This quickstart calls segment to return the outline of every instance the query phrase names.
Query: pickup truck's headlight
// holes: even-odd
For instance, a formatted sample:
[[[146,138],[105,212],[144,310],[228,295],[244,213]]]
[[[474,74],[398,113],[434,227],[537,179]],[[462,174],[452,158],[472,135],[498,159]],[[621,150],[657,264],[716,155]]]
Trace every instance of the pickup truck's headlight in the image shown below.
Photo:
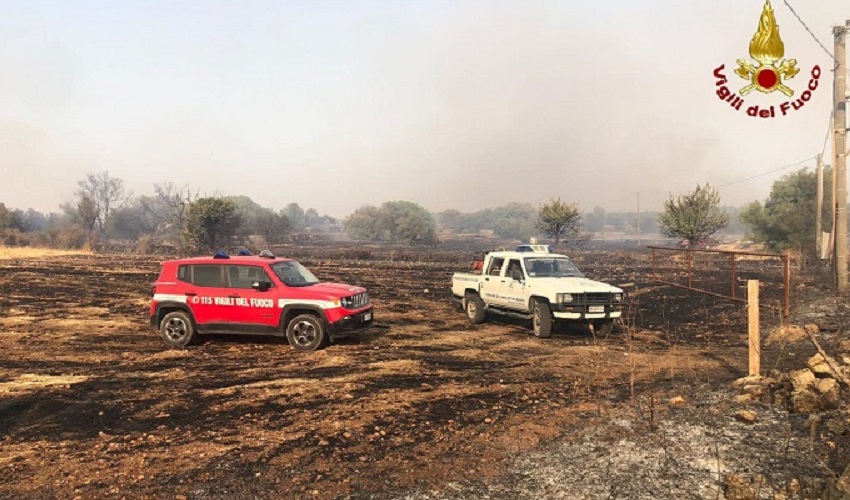
[[[559,293],[557,294],[556,295],[556,302],[561,303],[568,303],[573,301],[573,298],[572,294],[568,293]]]
[[[623,294],[621,293],[615,293],[613,296],[614,302],[618,302],[616,303],[622,302],[623,298]]]

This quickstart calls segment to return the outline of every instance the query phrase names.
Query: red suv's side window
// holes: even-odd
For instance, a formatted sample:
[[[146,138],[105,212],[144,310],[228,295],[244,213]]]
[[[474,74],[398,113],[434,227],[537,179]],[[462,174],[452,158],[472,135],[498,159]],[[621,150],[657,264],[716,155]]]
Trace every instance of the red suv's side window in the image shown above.
[[[217,265],[190,265],[191,273],[191,283],[204,287],[224,287],[222,272],[223,266]]]
[[[191,279],[189,270],[189,266],[185,265],[180,265],[178,268],[177,279],[180,281],[191,283]]]
[[[268,275],[262,267],[245,265],[226,265],[227,273],[227,287],[234,288],[251,289],[254,282],[262,281],[271,282]]]

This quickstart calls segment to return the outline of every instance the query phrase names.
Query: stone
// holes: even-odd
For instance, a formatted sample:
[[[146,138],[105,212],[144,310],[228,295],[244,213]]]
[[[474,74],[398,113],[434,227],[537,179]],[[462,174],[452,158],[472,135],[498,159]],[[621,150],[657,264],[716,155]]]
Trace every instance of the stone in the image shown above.
[[[805,330],[801,327],[797,325],[788,325],[786,326],[781,326],[772,330],[765,340],[765,345],[770,345],[776,343],[793,343],[800,342],[808,338]]]
[[[804,327],[804,331],[809,334],[816,335],[820,332],[820,328],[817,324],[811,323],[810,324],[806,324]]]
[[[838,385],[836,383],[829,391],[821,394],[818,398],[818,404],[822,410],[837,410],[840,406],[840,394]]]
[[[748,423],[752,423],[758,420],[758,416],[754,412],[746,410],[743,410],[736,412],[735,416],[740,421]]]
[[[725,496],[726,500],[758,500],[758,491],[751,480],[740,475],[731,473],[727,473],[723,475],[723,483]]]
[[[822,377],[832,377],[833,373],[829,365],[825,359],[822,355],[818,353],[813,356],[807,361],[807,365],[812,372],[817,376]]]
[[[730,384],[733,389],[740,390],[747,386],[760,384],[763,378],[762,376],[758,375],[752,375],[737,379]]]
[[[824,394],[829,392],[836,388],[838,384],[836,380],[831,378],[825,378],[823,379],[819,379],[816,384],[816,389],[820,394]]]
[[[793,411],[797,413],[806,414],[814,413],[818,411],[820,407],[819,400],[819,396],[813,391],[806,389],[801,389],[799,390],[794,390],[791,395]]]
[[[839,477],[836,483],[837,490],[842,493],[850,496],[850,465],[848,465],[843,472]]]
[[[746,404],[750,403],[754,401],[754,395],[752,394],[742,394],[735,396],[735,398],[734,399],[736,403],[741,404]]]
[[[685,404],[685,399],[681,396],[677,396],[675,397],[674,397],[669,400],[669,404],[674,405],[681,405]]]
[[[807,389],[815,383],[816,378],[811,370],[807,369],[801,369],[790,372],[790,377],[795,391]]]

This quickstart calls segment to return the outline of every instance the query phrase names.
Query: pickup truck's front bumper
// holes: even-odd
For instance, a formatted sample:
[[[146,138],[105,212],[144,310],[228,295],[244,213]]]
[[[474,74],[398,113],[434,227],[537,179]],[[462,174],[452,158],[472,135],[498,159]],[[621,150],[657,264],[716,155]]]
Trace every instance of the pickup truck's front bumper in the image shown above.
[[[552,309],[554,317],[558,319],[571,319],[575,320],[588,319],[609,319],[620,318],[622,315],[622,308],[618,305],[600,305],[596,306],[580,305],[565,305],[555,305]],[[601,311],[595,311],[591,312],[591,308],[597,308],[598,306],[604,309]]]

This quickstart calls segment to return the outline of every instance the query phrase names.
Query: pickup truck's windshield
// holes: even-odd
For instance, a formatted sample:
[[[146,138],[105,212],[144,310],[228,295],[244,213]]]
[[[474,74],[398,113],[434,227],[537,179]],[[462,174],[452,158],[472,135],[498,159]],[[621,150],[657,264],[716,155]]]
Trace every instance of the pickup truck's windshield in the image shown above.
[[[566,258],[560,257],[528,257],[524,259],[525,266],[529,277],[585,277],[572,262]]]
[[[320,281],[306,268],[296,261],[284,261],[272,265],[272,269],[281,281],[287,286],[300,287],[314,285]]]

